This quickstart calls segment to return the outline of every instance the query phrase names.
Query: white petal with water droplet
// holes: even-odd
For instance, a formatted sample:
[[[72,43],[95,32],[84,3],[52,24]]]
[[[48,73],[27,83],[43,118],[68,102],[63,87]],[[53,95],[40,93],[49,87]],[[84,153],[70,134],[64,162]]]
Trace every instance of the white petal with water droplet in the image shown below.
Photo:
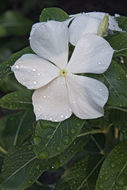
[[[56,122],[65,120],[66,119],[70,117],[72,113],[68,102],[67,91],[67,90],[64,77],[59,77],[47,85],[35,91],[33,94],[32,100],[33,100],[34,111],[37,120],[41,119],[46,120],[51,120]]]
[[[118,25],[117,21],[116,21],[114,16],[110,16],[109,14],[109,29],[112,30],[118,31],[122,31],[122,30]],[[106,13],[102,12],[89,12],[85,14],[87,15],[94,18],[99,19],[101,21],[104,17]]]
[[[84,37],[79,40],[76,47],[75,48],[71,58],[68,64],[67,69],[69,72],[76,73],[102,73],[106,71],[109,66],[111,62],[114,50],[112,48],[108,42],[104,39],[103,38],[93,34],[86,34]]]
[[[104,112],[103,107],[107,101],[108,99],[108,90],[106,86],[102,83],[97,80],[87,77],[79,76],[75,75],[71,74],[73,75],[68,75],[66,79],[67,81],[67,85],[69,98],[69,102],[73,113],[78,117],[82,119],[88,119],[97,118],[103,116]]]
[[[24,55],[16,61],[16,62],[11,68],[14,73],[16,78],[19,82],[25,86],[30,89],[36,89],[41,87],[45,85],[51,81],[59,75],[59,69],[55,66],[49,62],[38,56],[34,54],[26,54]]]
[[[100,20],[92,17],[90,17],[85,14],[81,14],[77,16],[76,16],[70,25],[69,30],[70,38],[70,42],[73,43],[71,44],[75,46],[80,39],[86,34],[92,33],[93,34],[97,34],[98,29],[100,24]]]
[[[68,59],[68,39],[69,37],[68,28],[66,24],[62,22],[54,21],[49,21],[47,22],[42,22],[38,24],[33,25],[32,30],[30,36],[30,43],[31,47],[35,53],[41,57],[46,59],[52,62],[58,66],[58,67],[63,68],[66,66]]]

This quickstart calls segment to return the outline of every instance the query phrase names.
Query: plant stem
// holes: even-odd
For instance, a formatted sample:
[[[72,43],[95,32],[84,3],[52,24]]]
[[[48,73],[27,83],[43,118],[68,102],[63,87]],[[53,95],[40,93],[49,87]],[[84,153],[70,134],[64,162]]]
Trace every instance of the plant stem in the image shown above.
[[[0,146],[0,151],[5,154],[7,154],[7,152],[4,148]]]
[[[102,133],[103,134],[107,134],[109,130],[112,125],[111,123],[110,125],[105,127],[101,129],[91,130],[93,131],[88,131],[77,136],[78,137],[87,136],[85,135],[97,134]]]
[[[104,133],[103,132],[102,130],[92,130],[94,131],[89,131],[81,134],[76,137],[79,137],[84,136],[92,134]]]

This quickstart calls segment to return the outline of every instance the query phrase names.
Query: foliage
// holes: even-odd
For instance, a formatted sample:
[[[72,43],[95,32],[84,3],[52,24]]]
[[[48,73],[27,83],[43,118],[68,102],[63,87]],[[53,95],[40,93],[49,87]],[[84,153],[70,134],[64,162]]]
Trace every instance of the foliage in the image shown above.
[[[0,106],[5,116],[0,121],[0,190],[37,190],[41,189],[48,190],[72,190],[70,189],[79,190],[127,190],[127,104],[127,21],[127,17],[118,17],[117,20],[119,25],[125,32],[114,32],[106,37],[107,40],[115,50],[114,56],[111,64],[107,71],[103,74],[97,75],[91,75],[104,83],[108,88],[110,93],[108,102],[105,108],[105,116],[98,119],[88,120],[84,121],[79,119],[74,116],[60,123],[55,123],[47,121],[40,121],[36,122],[31,99],[32,95],[32,91],[28,90],[18,83],[12,73],[10,68],[21,55],[32,52],[32,50],[28,47],[17,52],[7,59],[8,56],[12,53],[12,49],[3,49],[5,55],[4,59],[0,57],[0,89],[3,95],[0,100]],[[9,35],[18,35],[22,36],[28,34],[32,23],[31,21],[14,12],[7,12],[0,18],[0,37],[3,36],[9,37]],[[54,20],[63,21],[69,18],[68,14],[59,8],[48,8],[43,10],[40,16],[40,21]],[[49,177],[52,173],[55,175],[53,183],[48,182],[48,178],[43,177],[47,174]],[[18,46],[22,49],[26,42],[21,45]],[[12,45],[7,46],[12,48]]]

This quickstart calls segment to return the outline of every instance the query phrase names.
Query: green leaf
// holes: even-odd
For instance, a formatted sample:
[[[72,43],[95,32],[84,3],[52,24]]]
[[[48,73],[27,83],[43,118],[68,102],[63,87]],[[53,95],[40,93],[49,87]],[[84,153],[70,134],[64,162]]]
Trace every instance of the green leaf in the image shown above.
[[[6,12],[5,12],[3,16],[0,17],[0,37],[12,35],[24,35],[30,32],[31,27],[32,25],[32,21],[24,17],[20,14],[18,12],[12,11],[8,11]]]
[[[32,95],[33,91],[27,90],[19,90],[21,91],[16,91],[8,94],[1,98],[0,101],[0,107],[12,110],[17,110],[32,109]]]
[[[5,93],[7,93],[19,90],[25,90],[26,88],[26,87],[20,84],[16,79],[13,74],[9,74],[11,75],[7,75],[4,79],[0,81],[0,90]]]
[[[55,190],[68,190],[72,189],[74,190],[78,190],[82,189],[82,185],[83,181],[86,176],[86,172],[87,164],[88,156],[85,156],[85,159],[79,161],[74,164],[73,166],[66,170],[64,174],[61,178],[56,185],[56,186]]]
[[[73,116],[72,117],[62,122],[56,123],[57,122],[43,121],[39,121],[36,127],[35,132],[35,139],[34,137],[35,149],[34,147],[35,152],[39,158],[45,159],[46,158],[50,158],[55,156],[59,154],[63,151],[70,145],[80,132],[80,131],[83,126],[85,122]]]
[[[66,151],[65,151],[60,155],[52,159],[45,160],[41,160],[37,159],[32,150],[30,146],[14,147],[14,148],[10,150],[5,159],[2,172],[2,176],[3,182],[1,186],[1,190],[20,190],[25,189],[31,186],[39,177],[44,171],[51,169],[56,169],[66,164],[76,153],[77,152],[87,143],[87,138],[82,137],[77,139],[70,145]]]
[[[107,38],[108,41],[115,51],[116,50],[120,50],[126,48],[127,48],[127,32],[120,32],[122,33],[118,32],[117,33],[108,37]]]
[[[117,190],[115,189],[122,190],[126,190],[127,188],[127,142],[123,142],[115,147],[108,156],[105,160],[102,166],[97,182],[96,186],[96,190]]]
[[[7,155],[4,161],[4,163],[2,171],[2,182],[0,186],[0,189],[3,190],[20,190],[25,189],[33,184],[36,180],[46,168],[45,163],[43,166],[42,162],[39,161],[34,154],[31,148],[31,146],[23,146],[22,148],[16,147],[13,148]]]
[[[31,187],[27,189],[30,190],[52,190],[52,188],[45,185],[39,185],[35,184]]]
[[[112,108],[111,106],[110,116],[110,120],[114,127],[119,129],[122,134],[123,134],[123,138],[126,139],[127,139],[127,110],[126,108],[124,112],[122,108],[122,110],[116,110],[118,109],[114,107]]]
[[[121,29],[127,31],[127,17],[123,16],[118,16],[120,17],[115,17],[116,21],[117,21],[120,28],[123,28]]]
[[[66,12],[59,8],[46,8],[44,9],[43,9],[41,14],[40,17],[40,22],[44,22],[49,20],[64,21],[68,19],[69,17],[69,16]]]
[[[23,111],[18,113],[9,115],[4,117],[4,118],[0,120],[0,144],[6,149],[10,148],[14,145],[21,145],[22,142],[32,134],[33,130],[33,123],[35,118],[34,117],[34,113],[32,111],[28,110],[27,111]]]
[[[108,105],[112,106],[125,107],[127,106],[127,79],[125,70],[123,70],[122,66],[120,64],[113,60],[110,66],[106,72],[104,74],[100,75],[89,75],[87,76],[91,76],[101,81],[107,86],[109,90],[109,94]]]
[[[0,80],[3,78],[7,75],[11,73],[11,67],[15,62],[16,60],[20,58],[23,54],[30,53],[32,53],[33,52],[30,47],[27,47],[22,50],[18,52],[13,54],[8,60],[0,64]]]

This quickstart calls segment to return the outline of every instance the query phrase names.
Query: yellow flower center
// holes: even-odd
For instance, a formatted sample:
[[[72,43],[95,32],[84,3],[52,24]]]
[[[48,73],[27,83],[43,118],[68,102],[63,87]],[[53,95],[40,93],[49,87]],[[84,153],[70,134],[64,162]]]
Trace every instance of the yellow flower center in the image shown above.
[[[60,72],[60,76],[65,77],[67,74],[67,70],[65,69],[61,69]]]

